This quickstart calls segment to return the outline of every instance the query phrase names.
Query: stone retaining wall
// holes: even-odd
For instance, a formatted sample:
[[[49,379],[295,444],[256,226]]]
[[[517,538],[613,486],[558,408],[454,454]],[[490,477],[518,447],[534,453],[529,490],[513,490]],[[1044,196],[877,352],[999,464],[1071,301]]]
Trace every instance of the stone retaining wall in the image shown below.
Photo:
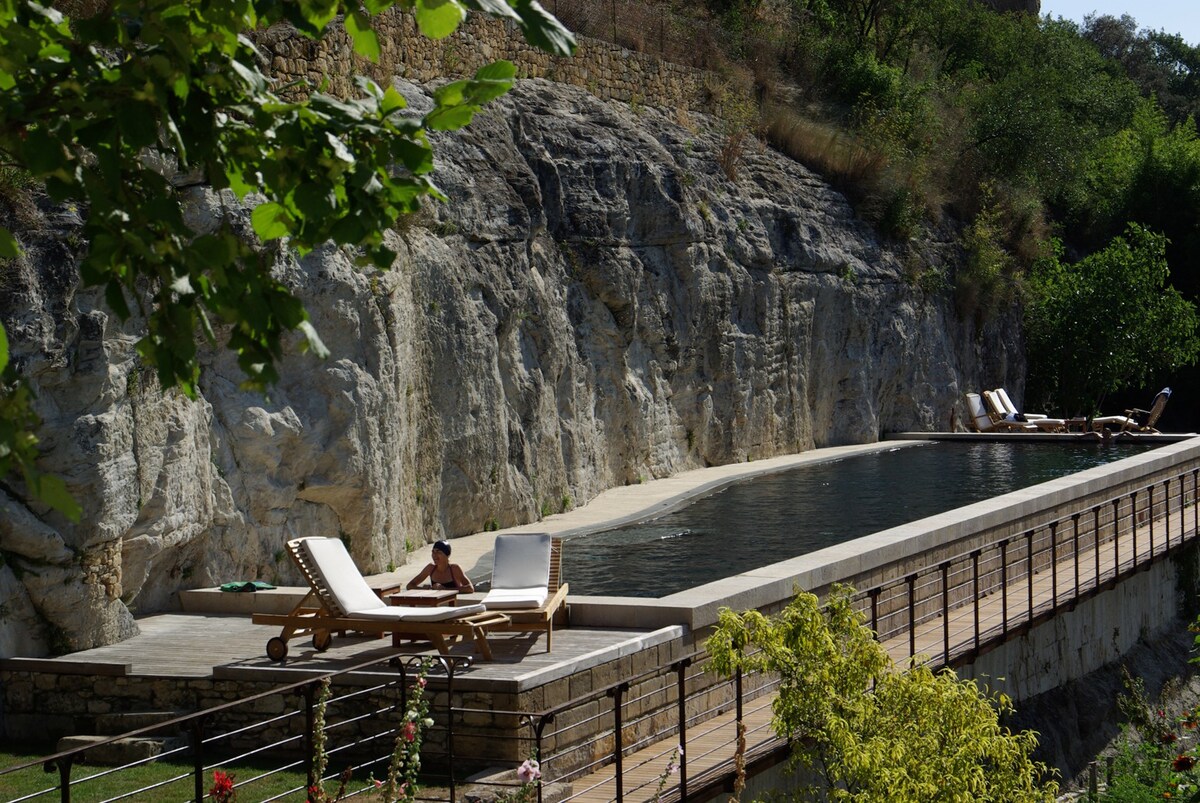
[[[383,52],[375,64],[354,54],[348,35],[338,23],[322,41],[310,40],[284,24],[256,34],[255,39],[270,59],[271,73],[283,83],[300,80],[340,96],[358,93],[351,81],[356,74],[368,75],[385,87],[397,76],[420,84],[467,77],[486,64],[502,59],[513,62],[520,78],[543,78],[588,89],[590,93],[602,99],[694,111],[705,110],[711,94],[707,88],[719,79],[695,69],[671,63],[600,40],[581,37],[574,57],[555,57],[526,43],[518,28],[503,21],[474,14],[452,35],[436,42],[419,34],[412,15],[394,8],[372,18]]]
[[[626,680],[622,710],[624,745],[636,744],[655,734],[670,733],[678,723],[677,675],[670,666],[695,649],[693,639],[685,636],[522,690],[517,682],[475,680],[469,674],[456,678],[453,705],[457,773],[497,766],[513,766],[530,755],[535,746],[530,721],[552,709],[556,714],[545,730],[541,750],[547,779],[557,779],[611,756],[614,746],[611,687]],[[0,688],[4,691],[0,736],[11,739],[42,739],[96,732],[97,720],[112,713],[175,712],[181,715],[227,704],[281,687],[278,681],[247,678],[177,678],[127,676],[123,667],[34,660],[36,668],[22,669],[20,659],[0,663]],[[295,690],[263,696],[206,719],[206,736],[268,722],[214,748],[210,757],[234,750],[279,744],[282,754],[299,754],[306,722],[302,692]],[[401,704],[393,673],[384,671],[339,677],[333,688],[333,696],[362,687],[374,687],[367,693],[329,705],[328,723]],[[732,685],[694,665],[687,670],[687,716],[701,720],[733,705]],[[436,767],[446,754],[446,688],[444,678],[430,676],[430,715],[438,724],[426,734],[424,762]],[[330,735],[330,748],[397,726],[387,713]],[[744,683],[748,698],[758,697],[763,681],[760,677]],[[387,743],[355,758],[374,758],[391,752]]]

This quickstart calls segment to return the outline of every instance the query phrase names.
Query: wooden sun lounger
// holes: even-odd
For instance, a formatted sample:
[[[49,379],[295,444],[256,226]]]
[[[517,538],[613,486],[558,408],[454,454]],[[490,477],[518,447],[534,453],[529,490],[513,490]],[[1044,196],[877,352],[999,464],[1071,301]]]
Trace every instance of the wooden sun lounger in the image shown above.
[[[267,642],[267,656],[279,662],[287,656],[289,640],[311,635],[313,647],[319,651],[326,651],[332,644],[334,631],[353,631],[372,634],[400,633],[428,639],[442,655],[449,652],[449,642],[470,637],[484,661],[493,658],[487,638],[488,631],[504,627],[511,622],[506,614],[488,611],[480,604],[459,608],[390,607],[375,595],[360,574],[339,539],[295,539],[287,543],[287,550],[311,587],[309,593],[287,614],[252,614],[252,623],[281,626],[281,633]]]
[[[568,617],[565,601],[569,590],[568,584],[562,581],[561,559],[564,539],[550,537],[544,534],[500,535],[496,540],[491,589],[482,602],[490,612],[503,612],[509,619],[510,623],[494,628],[499,631],[547,632],[547,653],[552,650],[553,631],[556,621],[565,622]],[[532,544],[532,541],[518,541],[509,539],[538,539],[549,542],[548,569],[544,575],[539,566],[537,582],[533,583],[529,578],[514,577],[503,569],[504,551],[513,545]],[[535,584],[539,595],[544,594],[544,598],[539,604],[525,599],[522,592],[534,590]]]

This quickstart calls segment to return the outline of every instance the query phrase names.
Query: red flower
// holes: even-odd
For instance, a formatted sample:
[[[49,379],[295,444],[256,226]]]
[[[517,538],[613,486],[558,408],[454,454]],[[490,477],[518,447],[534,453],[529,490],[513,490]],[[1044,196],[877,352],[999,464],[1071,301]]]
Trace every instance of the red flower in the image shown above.
[[[415,739],[417,730],[416,723],[412,721],[407,721],[402,728],[402,738],[407,742],[413,742]]]
[[[1191,770],[1196,764],[1196,757],[1184,754],[1180,754],[1172,763],[1172,767],[1175,771],[1184,772]]]
[[[1178,737],[1175,733],[1171,732],[1166,732],[1160,737],[1160,741],[1167,744],[1177,741]]]
[[[221,803],[227,803],[235,799],[234,776],[219,770],[215,770],[213,776],[213,785],[209,792],[209,797]]]

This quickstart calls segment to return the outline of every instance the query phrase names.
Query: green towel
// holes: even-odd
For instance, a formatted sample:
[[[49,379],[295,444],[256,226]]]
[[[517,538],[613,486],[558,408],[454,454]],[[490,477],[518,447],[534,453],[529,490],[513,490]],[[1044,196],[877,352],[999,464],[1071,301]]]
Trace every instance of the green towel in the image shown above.
[[[276,587],[263,581],[238,581],[222,584],[219,589],[224,592],[253,592],[259,590],[264,590],[273,589]]]

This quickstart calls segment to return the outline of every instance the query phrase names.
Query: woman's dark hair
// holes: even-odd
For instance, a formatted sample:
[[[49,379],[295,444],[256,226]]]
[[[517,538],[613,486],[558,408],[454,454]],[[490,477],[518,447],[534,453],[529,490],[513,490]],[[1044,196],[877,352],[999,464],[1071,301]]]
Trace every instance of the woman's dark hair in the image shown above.
[[[445,540],[439,540],[433,544],[433,549],[441,552],[449,557],[451,553],[451,545]]]

